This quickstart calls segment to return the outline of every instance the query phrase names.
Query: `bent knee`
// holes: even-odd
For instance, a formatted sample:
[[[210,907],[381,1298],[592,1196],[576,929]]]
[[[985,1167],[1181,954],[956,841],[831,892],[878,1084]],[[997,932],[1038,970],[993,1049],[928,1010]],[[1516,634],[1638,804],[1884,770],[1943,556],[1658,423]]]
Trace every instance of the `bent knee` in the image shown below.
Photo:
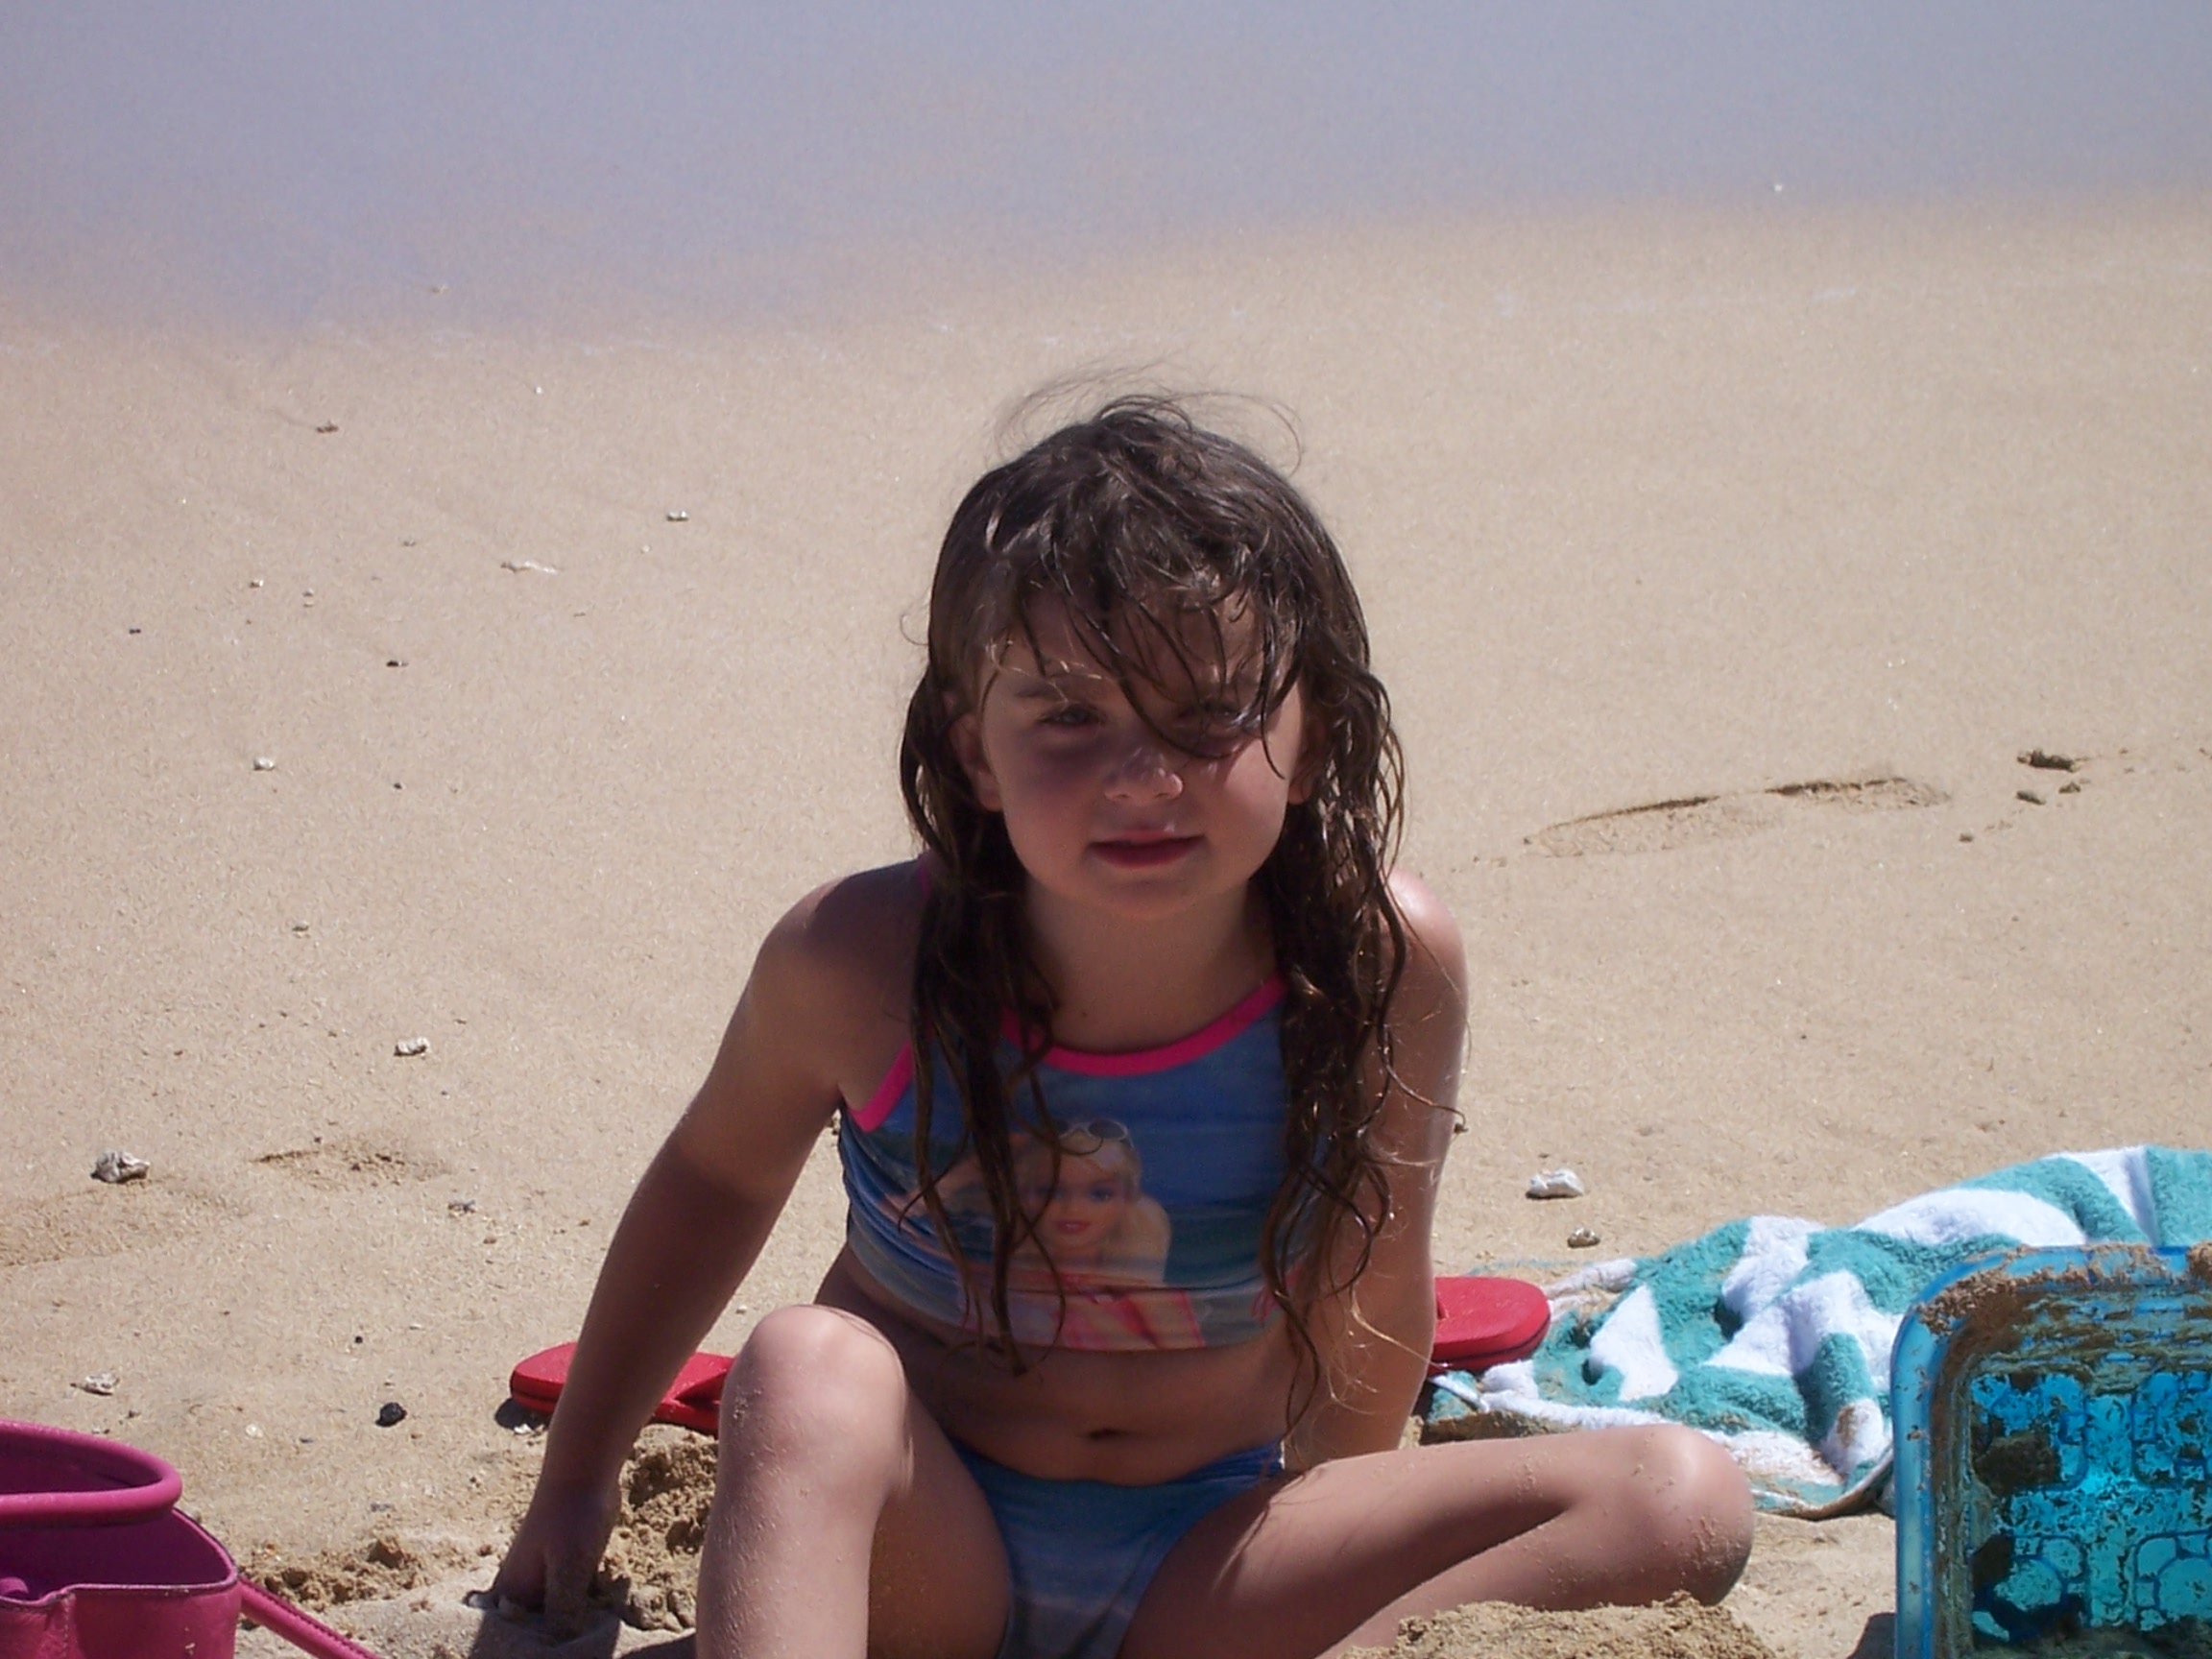
[[[1628,1486],[1633,1525],[1649,1554],[1652,1572],[1668,1592],[1682,1589],[1707,1602],[1718,1602],[1736,1582],[1748,1559],[1752,1541],[1753,1503],[1749,1484],[1728,1453],[1710,1437],[1685,1427],[1664,1426],[1624,1431],[1636,1438]]]
[[[809,1305],[784,1308],[762,1318],[733,1361],[720,1404],[723,1445],[757,1455],[876,1459],[903,1453],[908,1397],[902,1364],[888,1341],[868,1323],[841,1310]]]

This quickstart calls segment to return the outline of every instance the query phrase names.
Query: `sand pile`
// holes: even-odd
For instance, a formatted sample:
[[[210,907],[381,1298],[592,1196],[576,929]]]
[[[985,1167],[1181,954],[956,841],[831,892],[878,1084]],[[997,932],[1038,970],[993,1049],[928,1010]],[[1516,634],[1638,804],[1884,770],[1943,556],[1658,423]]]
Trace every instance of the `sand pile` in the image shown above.
[[[589,1601],[637,1631],[686,1632],[693,1624],[698,1564],[714,1480],[715,1444],[700,1435],[662,1426],[648,1426],[621,1474],[622,1506]],[[352,1545],[298,1557],[287,1556],[273,1542],[260,1545],[239,1562],[244,1575],[280,1597],[317,1613],[372,1601],[410,1605],[420,1612],[438,1602],[456,1601],[490,1583],[498,1553],[492,1544],[385,1530]],[[527,1485],[517,1485],[513,1503],[517,1516],[528,1496]]]
[[[715,1443],[683,1430],[649,1426],[622,1476],[623,1503],[591,1599],[617,1612],[625,1623],[639,1630],[687,1630],[693,1626],[698,1564],[714,1483]]]
[[[1365,1659],[1777,1659],[1776,1651],[1721,1608],[1707,1607],[1681,1594],[1659,1605],[1560,1613],[1497,1604],[1478,1604],[1429,1619],[1407,1621],[1399,1640],[1388,1649],[1358,1649]]]

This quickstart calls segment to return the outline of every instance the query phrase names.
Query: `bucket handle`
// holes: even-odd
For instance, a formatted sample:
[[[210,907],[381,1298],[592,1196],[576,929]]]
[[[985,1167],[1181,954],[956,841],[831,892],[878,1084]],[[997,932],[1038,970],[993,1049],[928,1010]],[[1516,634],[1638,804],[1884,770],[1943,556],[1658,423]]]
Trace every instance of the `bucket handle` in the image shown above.
[[[182,1491],[179,1471],[158,1456],[132,1447],[52,1426],[8,1420],[0,1421],[0,1437],[39,1451],[46,1460],[98,1484],[84,1488],[0,1493],[0,1530],[108,1526],[158,1519],[172,1510]],[[318,1659],[379,1659],[374,1652],[238,1575],[241,1609],[248,1618]]]
[[[317,1659],[380,1659],[374,1652],[293,1605],[259,1588],[242,1575],[238,1579],[244,1615]]]
[[[27,1444],[96,1483],[84,1488],[0,1493],[0,1528],[108,1526],[156,1519],[174,1507],[182,1491],[180,1473],[161,1458],[132,1447],[49,1426],[10,1421],[0,1424],[0,1431],[12,1442]]]

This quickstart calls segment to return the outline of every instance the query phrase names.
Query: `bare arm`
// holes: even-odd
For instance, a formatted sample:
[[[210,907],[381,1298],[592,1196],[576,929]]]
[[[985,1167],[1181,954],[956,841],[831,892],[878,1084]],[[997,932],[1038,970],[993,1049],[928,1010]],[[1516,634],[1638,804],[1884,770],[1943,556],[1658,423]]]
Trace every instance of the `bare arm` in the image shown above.
[[[661,1147],[629,1202],[599,1276],[548,1438],[541,1483],[594,1486],[613,1482],[638,1431],[676,1371],[720,1313],[761,1249],[797,1171],[776,1190],[751,1192],[727,1185],[686,1149],[681,1128]]]
[[[1293,1468],[1398,1446],[1421,1386],[1433,1340],[1435,1310],[1431,1239],[1437,1185],[1452,1136],[1466,1022],[1465,967],[1458,932],[1447,909],[1415,878],[1399,877],[1393,886],[1409,932],[1409,954],[1390,1019],[1397,1081],[1377,1122],[1376,1142],[1388,1182],[1391,1216],[1375,1239],[1365,1271],[1349,1293],[1327,1299],[1316,1311],[1313,1333],[1325,1374],[1322,1395],[1290,1434],[1286,1456]]]
[[[526,1605],[543,1604],[564,1623],[577,1612],[618,1506],[615,1487],[622,1463],[666,1385],[751,1268],[838,1098],[837,1058],[874,1000],[866,992],[834,888],[796,906],[765,941],[707,1080],[647,1169],[627,1207],[600,1272],[549,1435],[536,1493],[493,1589]]]

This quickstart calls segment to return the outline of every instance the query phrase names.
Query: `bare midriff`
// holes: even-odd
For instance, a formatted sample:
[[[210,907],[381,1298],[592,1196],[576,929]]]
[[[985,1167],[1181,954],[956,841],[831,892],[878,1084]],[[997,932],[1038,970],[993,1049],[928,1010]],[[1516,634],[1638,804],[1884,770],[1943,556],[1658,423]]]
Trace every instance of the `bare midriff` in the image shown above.
[[[900,1353],[913,1393],[950,1437],[992,1460],[1039,1478],[1142,1485],[1173,1479],[1224,1456],[1282,1439],[1294,1368],[1290,1343],[1282,1323],[1253,1340],[1227,1346],[1134,1353],[1094,1353],[1061,1349],[1032,1356],[1018,1375],[1003,1357],[981,1348],[971,1334],[918,1316],[896,1302],[846,1251],[819,1287],[817,1302],[854,1314],[874,1326]]]

